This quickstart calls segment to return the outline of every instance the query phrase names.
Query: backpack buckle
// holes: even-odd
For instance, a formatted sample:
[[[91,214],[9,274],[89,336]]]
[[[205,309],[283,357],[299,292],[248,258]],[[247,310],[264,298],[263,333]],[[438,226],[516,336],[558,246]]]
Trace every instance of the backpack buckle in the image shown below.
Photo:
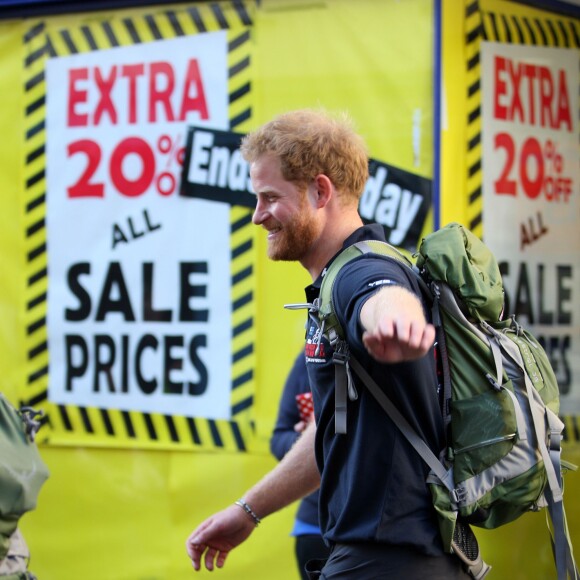
[[[333,361],[335,364],[346,365],[349,359],[349,357],[348,353],[340,352],[336,350],[335,350],[333,354]]]
[[[284,304],[284,309],[292,310],[307,309],[310,311],[317,311],[318,309],[315,303],[290,303],[288,304]]]
[[[42,425],[41,420],[36,420],[36,416],[41,418],[45,415],[43,410],[37,410],[31,407],[27,406],[22,406],[19,411],[22,419],[25,425],[25,431],[31,442],[35,441],[36,434]]]
[[[514,314],[510,317],[511,321],[510,326],[517,336],[521,336],[523,333],[523,328],[517,321]]]
[[[459,505],[463,504],[466,500],[467,496],[467,490],[463,487],[457,487],[459,488],[455,488],[450,492],[451,494],[452,499],[455,504]]]
[[[342,375],[342,373],[346,374],[346,380],[348,396],[351,401],[358,400],[358,395],[350,369],[349,361],[350,357],[350,353],[348,345],[345,340],[338,340],[333,354],[333,362],[335,365],[335,377],[338,382],[338,376]],[[339,369],[339,364],[343,369],[345,370]]]

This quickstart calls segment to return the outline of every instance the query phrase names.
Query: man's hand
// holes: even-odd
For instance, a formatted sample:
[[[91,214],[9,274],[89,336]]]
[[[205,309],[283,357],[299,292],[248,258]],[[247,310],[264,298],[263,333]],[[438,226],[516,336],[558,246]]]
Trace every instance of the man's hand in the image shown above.
[[[207,570],[212,571],[215,567],[222,568],[230,551],[247,539],[256,526],[248,515],[238,505],[232,505],[207,519],[192,532],[186,542],[186,549],[195,570],[199,572],[203,561]]]
[[[435,328],[430,324],[414,320],[409,320],[402,316],[391,318],[386,316],[381,319],[372,332],[365,331],[363,335],[363,341],[369,353],[378,361],[386,363],[394,363],[413,360],[423,357],[430,350],[435,338]]]
[[[245,497],[252,509],[257,511],[257,517],[263,518],[283,508],[315,491],[320,486],[320,477],[314,456],[314,441],[316,430],[314,423],[310,423],[290,450],[279,463],[256,484],[246,492]],[[208,518],[191,533],[186,542],[186,549],[195,570],[200,570],[203,563],[209,571],[223,567],[229,552],[247,539],[254,529],[256,523],[246,511],[238,505],[232,505]]]
[[[308,426],[310,423],[314,421],[314,412],[312,412],[309,417],[308,420],[301,420],[294,425],[294,431],[298,433],[302,433]]]
[[[380,362],[387,363],[395,363],[406,361],[415,360],[424,356],[432,346],[435,339],[435,328],[425,320],[421,304],[416,296],[405,289],[400,287],[386,287],[367,300],[361,311],[361,322],[365,330],[362,337],[366,348],[373,358]]]

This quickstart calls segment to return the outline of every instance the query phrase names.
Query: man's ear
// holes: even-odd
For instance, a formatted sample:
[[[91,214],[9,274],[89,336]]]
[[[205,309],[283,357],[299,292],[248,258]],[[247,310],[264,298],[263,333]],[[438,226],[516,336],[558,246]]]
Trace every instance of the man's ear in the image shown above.
[[[321,208],[325,206],[332,198],[334,194],[334,188],[333,184],[329,178],[324,174],[319,174],[314,178],[314,182],[317,192],[317,207]]]

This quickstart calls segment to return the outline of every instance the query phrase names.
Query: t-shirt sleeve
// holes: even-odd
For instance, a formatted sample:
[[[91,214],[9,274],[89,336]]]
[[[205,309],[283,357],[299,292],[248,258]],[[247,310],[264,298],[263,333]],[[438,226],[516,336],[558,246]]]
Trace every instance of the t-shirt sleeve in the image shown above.
[[[407,266],[392,259],[366,255],[349,263],[340,271],[335,280],[333,288],[333,300],[337,317],[346,334],[351,349],[364,349],[362,341],[362,327],[360,323],[360,312],[367,299],[383,287],[389,285],[394,285],[403,287],[418,295],[421,294],[414,274]]]

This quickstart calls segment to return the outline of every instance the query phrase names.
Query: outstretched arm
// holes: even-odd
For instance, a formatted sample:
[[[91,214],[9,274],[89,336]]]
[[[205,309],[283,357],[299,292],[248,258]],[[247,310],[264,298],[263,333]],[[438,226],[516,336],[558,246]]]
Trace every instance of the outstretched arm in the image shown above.
[[[261,519],[316,490],[321,482],[314,455],[314,447],[315,425],[311,424],[281,462],[244,495],[245,500],[255,514]],[[186,549],[195,570],[201,570],[202,560],[208,570],[213,570],[215,566],[222,568],[230,551],[248,538],[257,524],[239,505],[232,505],[207,519],[192,532],[186,542]]]
[[[381,362],[392,363],[414,360],[422,357],[430,350],[435,338],[435,328],[426,321],[422,305],[417,296],[401,286],[385,286],[369,298],[361,309],[360,320],[364,329],[363,340],[365,346],[372,357]]]

